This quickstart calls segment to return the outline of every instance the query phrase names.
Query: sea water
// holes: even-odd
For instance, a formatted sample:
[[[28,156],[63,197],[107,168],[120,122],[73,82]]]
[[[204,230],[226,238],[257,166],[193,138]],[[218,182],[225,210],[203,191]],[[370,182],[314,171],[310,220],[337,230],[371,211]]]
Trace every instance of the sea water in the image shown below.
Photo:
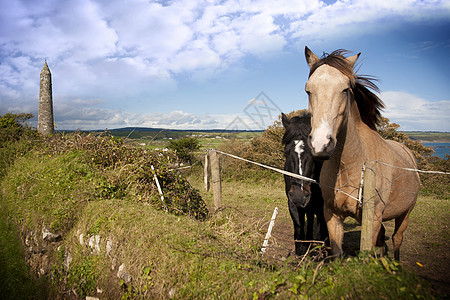
[[[435,153],[432,154],[432,155],[440,157],[440,158],[445,159],[445,155],[448,154],[450,154],[450,143],[423,143],[424,146],[430,147],[434,149]]]

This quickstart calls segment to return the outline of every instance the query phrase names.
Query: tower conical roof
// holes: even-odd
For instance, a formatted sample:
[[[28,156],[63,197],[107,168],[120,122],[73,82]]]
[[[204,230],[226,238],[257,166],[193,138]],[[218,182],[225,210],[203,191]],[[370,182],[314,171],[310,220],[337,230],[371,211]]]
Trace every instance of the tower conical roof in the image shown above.
[[[42,73],[46,73],[50,74],[50,70],[48,66],[46,60],[44,64],[44,65],[41,71],[41,75]]]

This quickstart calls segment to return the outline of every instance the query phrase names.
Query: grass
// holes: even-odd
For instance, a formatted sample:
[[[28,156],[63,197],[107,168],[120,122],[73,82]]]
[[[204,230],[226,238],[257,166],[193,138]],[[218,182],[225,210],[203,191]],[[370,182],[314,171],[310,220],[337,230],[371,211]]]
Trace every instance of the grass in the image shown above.
[[[130,177],[124,175],[126,168],[114,168],[106,164],[112,156],[126,159],[108,148],[104,153],[102,149],[96,150],[94,159],[102,162],[106,167],[93,168],[84,149],[53,154],[35,151],[18,159],[1,182],[2,225],[7,224],[1,236],[0,261],[16,262],[18,267],[8,268],[7,283],[25,278],[23,288],[34,284],[33,277],[28,275],[29,269],[22,264],[24,253],[17,239],[19,232],[39,228],[44,224],[63,235],[61,241],[43,246],[54,249],[50,258],[51,271],[46,278],[53,280],[58,295],[82,297],[95,296],[102,298],[161,298],[230,299],[279,297],[284,298],[328,298],[379,299],[432,298],[436,296],[427,283],[411,273],[403,271],[401,266],[387,258],[378,260],[367,254],[324,263],[308,258],[302,261],[292,256],[286,257],[293,245],[282,177],[252,170],[246,179],[236,181],[231,175],[223,180],[223,208],[202,221],[195,219],[195,214],[178,213],[175,209],[168,213],[150,201],[142,201],[142,190],[128,186]],[[197,166],[190,174],[178,174],[179,178],[186,178],[196,188],[210,211],[214,212],[212,194],[203,190],[201,167]],[[274,206],[279,206],[280,211],[267,255],[261,256],[260,249]],[[430,210],[445,218],[446,203],[425,200],[432,208],[423,207],[424,220]],[[133,280],[129,283],[116,276],[122,263]],[[192,193],[190,189],[184,190],[178,181],[174,196],[184,200],[183,190]],[[163,189],[166,193],[171,182],[167,176]],[[45,293],[52,288],[34,285]],[[2,286],[2,292],[12,292],[10,286]],[[148,177],[138,177],[142,184]],[[97,239],[98,246],[88,243]],[[108,251],[107,245],[113,245]]]
[[[16,224],[6,217],[11,215],[8,211],[0,194],[0,214],[4,217],[0,217],[0,290],[3,299],[43,299],[49,296],[48,282],[45,278],[35,279],[32,275],[29,267],[24,260],[25,254],[24,247],[20,240],[20,233],[18,232]]]

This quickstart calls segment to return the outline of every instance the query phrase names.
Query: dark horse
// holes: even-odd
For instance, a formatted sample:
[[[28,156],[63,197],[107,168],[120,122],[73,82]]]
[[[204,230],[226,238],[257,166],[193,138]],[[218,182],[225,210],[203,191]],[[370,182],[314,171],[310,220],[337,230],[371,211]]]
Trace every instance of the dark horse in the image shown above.
[[[324,203],[319,185],[304,181],[284,174],[286,194],[288,198],[289,211],[294,225],[295,253],[298,255],[304,255],[311,243],[297,241],[302,240],[313,240],[314,215],[317,215],[317,222],[320,228],[320,238],[323,242],[328,236],[327,228],[323,213],[323,205]],[[290,119],[284,114],[282,114],[282,122],[285,129],[285,133],[282,141],[285,146],[284,153],[286,161],[284,169],[289,172],[301,175],[318,181],[322,165],[322,161],[315,161],[308,145],[307,140],[311,130],[311,115],[307,112],[300,116],[296,116]],[[305,213],[307,217],[307,230],[305,235]]]

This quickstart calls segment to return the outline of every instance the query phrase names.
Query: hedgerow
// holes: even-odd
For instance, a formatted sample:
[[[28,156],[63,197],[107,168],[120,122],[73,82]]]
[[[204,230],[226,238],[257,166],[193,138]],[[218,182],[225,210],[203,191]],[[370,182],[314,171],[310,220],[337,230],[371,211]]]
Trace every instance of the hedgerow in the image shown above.
[[[206,205],[198,193],[179,172],[175,170],[175,158],[174,154],[147,150],[132,143],[128,143],[123,139],[112,136],[107,132],[97,135],[77,132],[70,134],[58,134],[43,138],[41,151],[43,155],[57,155],[68,152],[76,152],[83,157],[86,164],[96,173],[95,180],[95,197],[103,199],[126,198],[134,201],[151,203],[155,207],[176,214],[186,214],[200,220],[207,219],[208,211]],[[155,173],[162,187],[164,202],[160,196],[154,178]]]

